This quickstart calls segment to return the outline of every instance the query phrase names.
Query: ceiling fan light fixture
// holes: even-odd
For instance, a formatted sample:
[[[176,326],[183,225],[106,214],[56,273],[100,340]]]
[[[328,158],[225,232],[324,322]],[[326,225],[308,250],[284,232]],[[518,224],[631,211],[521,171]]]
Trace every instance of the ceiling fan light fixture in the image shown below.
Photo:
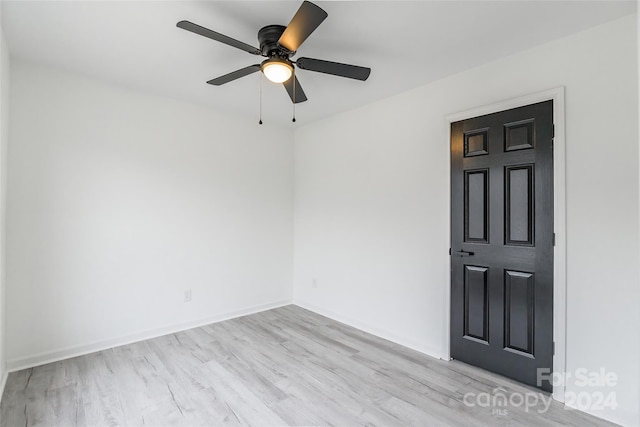
[[[271,81],[275,83],[282,83],[288,80],[292,76],[293,72],[293,68],[292,64],[288,61],[284,59],[274,57],[264,61],[261,65],[261,69],[264,75]]]

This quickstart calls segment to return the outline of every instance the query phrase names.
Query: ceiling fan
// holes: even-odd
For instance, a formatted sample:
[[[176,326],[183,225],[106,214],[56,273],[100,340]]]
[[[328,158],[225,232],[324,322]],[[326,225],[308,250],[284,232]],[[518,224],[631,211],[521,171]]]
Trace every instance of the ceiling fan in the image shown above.
[[[370,76],[370,68],[311,58],[298,58],[295,62],[291,59],[302,44],[309,36],[324,20],[328,15],[323,9],[308,1],[304,1],[286,28],[280,25],[269,25],[262,28],[258,31],[258,38],[260,49],[227,36],[185,20],[178,22],[177,27],[228,45],[239,49],[254,55],[259,55],[267,58],[259,64],[254,64],[210,80],[208,84],[219,86],[256,72],[261,71],[270,81],[283,84],[294,104],[306,101],[307,98],[294,72],[294,65],[301,69],[329,74],[364,81]]]

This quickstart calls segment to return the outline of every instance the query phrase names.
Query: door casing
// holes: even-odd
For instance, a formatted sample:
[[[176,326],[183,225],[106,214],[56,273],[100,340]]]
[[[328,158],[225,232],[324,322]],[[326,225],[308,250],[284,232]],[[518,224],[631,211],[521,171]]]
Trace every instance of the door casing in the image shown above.
[[[561,373],[566,372],[566,191],[565,114],[565,90],[564,86],[554,88],[483,106],[446,116],[446,140],[447,148],[446,153],[447,177],[451,174],[450,165],[451,123],[549,100],[553,101],[554,142],[553,147],[554,222],[555,243],[554,252],[554,265],[553,278],[554,282],[553,333],[555,348],[553,359],[554,372]],[[447,274],[445,282],[444,303],[445,310],[443,322],[444,326],[443,337],[444,360],[450,360],[450,325],[451,275]],[[565,389],[564,384],[553,385],[553,397],[557,401],[564,402]],[[451,182],[449,178],[447,197],[447,218],[451,218]],[[443,248],[443,252],[446,256],[448,269],[450,272],[450,258],[448,254],[448,248]]]

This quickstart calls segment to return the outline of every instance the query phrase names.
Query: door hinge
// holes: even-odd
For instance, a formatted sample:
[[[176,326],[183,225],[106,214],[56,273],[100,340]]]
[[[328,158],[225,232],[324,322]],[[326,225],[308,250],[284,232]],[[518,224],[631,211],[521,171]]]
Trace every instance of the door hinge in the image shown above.
[[[552,355],[555,355],[555,342],[552,342]]]
[[[555,136],[555,125],[552,125],[552,138],[556,137]]]
[[[451,255],[452,251],[450,247],[449,250],[449,255]]]
[[[555,248],[556,244],[556,235],[557,234],[553,233],[552,240],[553,245]]]

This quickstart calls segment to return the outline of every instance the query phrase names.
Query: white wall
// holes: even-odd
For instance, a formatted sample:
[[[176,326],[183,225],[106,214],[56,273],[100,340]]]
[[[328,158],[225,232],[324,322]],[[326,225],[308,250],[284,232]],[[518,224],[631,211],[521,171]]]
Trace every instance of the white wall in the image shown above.
[[[5,353],[5,315],[6,311],[5,294],[5,238],[6,196],[7,150],[9,121],[10,63],[8,47],[0,25],[0,400],[2,397],[2,392],[6,380]],[[0,11],[2,6],[0,3]]]
[[[563,85],[566,86],[567,222],[567,370],[604,368],[619,375],[618,385],[614,388],[619,406],[616,410],[593,411],[596,415],[628,425],[638,425],[639,373],[640,352],[637,339],[640,299],[638,263],[638,83],[635,15],[481,66],[377,103],[299,128],[295,135],[295,210],[294,299],[295,303],[436,356],[444,355],[445,308],[443,303],[449,277],[448,148],[445,117],[450,114]],[[582,391],[569,381],[568,392]],[[588,388],[589,394],[600,389]]]
[[[292,297],[293,205],[293,132],[222,114],[211,109],[134,92],[13,58],[11,66],[11,124],[9,149],[7,233],[7,359],[11,369],[197,324],[290,302]],[[183,303],[183,291],[192,289],[192,302]]]

